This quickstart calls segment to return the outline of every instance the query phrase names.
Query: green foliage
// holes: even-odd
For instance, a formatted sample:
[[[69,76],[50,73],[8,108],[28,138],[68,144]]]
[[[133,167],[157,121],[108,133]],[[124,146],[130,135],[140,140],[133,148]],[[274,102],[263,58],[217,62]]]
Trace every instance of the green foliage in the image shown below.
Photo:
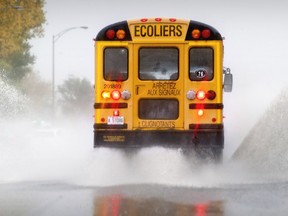
[[[79,116],[84,115],[91,110],[92,110],[93,98],[93,87],[91,83],[86,79],[82,79],[71,76],[61,84],[63,85],[58,86],[58,91],[60,95],[59,102],[63,113],[68,114],[81,115]]]
[[[22,79],[29,71],[29,65],[34,62],[34,57],[29,53],[30,49],[29,40],[35,37],[43,36],[43,25],[45,22],[45,15],[43,10],[44,6],[44,0],[0,0],[0,66],[2,76],[3,72],[7,78],[18,81]]]

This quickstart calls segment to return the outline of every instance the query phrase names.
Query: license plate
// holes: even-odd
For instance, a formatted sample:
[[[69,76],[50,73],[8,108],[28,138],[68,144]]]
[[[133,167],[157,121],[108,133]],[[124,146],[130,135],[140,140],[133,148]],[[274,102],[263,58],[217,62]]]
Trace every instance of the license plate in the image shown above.
[[[123,125],[124,123],[124,116],[108,116],[108,119],[107,124],[110,125]]]

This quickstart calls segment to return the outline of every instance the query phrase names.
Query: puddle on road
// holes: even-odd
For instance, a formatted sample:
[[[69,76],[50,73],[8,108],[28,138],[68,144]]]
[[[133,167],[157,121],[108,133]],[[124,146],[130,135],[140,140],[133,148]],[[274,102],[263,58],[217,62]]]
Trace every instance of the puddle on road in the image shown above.
[[[124,184],[159,184],[190,187],[220,187],[230,185],[262,183],[277,181],[287,181],[288,156],[288,133],[288,111],[286,107],[288,96],[283,94],[277,101],[265,114],[255,127],[249,134],[231,159],[226,159],[222,165],[202,165],[192,160],[187,161],[180,151],[156,147],[141,150],[134,158],[128,158],[119,151],[106,149],[93,150],[93,133],[91,127],[91,122],[82,124],[77,123],[78,128],[62,127],[63,133],[51,136],[37,136],[23,123],[8,124],[4,123],[0,125],[0,129],[5,132],[0,135],[0,182],[39,181],[62,181],[85,186],[106,186]]]

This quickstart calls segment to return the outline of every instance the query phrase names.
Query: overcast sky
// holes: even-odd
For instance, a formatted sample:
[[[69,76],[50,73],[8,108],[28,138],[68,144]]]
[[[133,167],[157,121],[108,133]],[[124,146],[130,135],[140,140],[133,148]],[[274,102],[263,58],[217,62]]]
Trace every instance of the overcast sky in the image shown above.
[[[45,8],[47,21],[45,27],[45,37],[31,41],[33,46],[32,52],[36,57],[35,68],[45,80],[51,80],[52,74],[52,36],[70,27],[87,26],[88,30],[76,29],[68,32],[59,39],[55,45],[55,80],[58,85],[70,75],[87,78],[92,82],[94,78],[94,44],[93,39],[101,28],[111,23],[129,19],[148,17],[172,17],[184,19],[190,19],[206,23],[215,27],[224,37],[225,52],[224,65],[231,68],[234,78],[234,85],[233,92],[224,94],[225,106],[224,104],[226,140],[226,148],[233,149],[235,145],[239,144],[263,113],[276,98],[280,92],[288,83],[288,57],[287,53],[288,47],[287,37],[288,33],[288,27],[287,23],[288,17],[287,9],[288,4],[284,1],[266,0],[200,0],[144,0],[112,0],[108,1],[90,0],[47,0]]]

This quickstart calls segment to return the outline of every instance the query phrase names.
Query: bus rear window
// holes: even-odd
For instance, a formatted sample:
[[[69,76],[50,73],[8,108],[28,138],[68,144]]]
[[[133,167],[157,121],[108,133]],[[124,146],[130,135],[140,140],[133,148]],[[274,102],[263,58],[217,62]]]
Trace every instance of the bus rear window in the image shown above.
[[[128,76],[128,50],[125,48],[106,48],[104,51],[104,79],[108,81],[122,81],[127,80]]]
[[[141,99],[140,101],[139,99],[138,110],[138,114],[140,119],[148,119],[153,120],[151,119],[170,120],[174,120],[178,118],[179,114],[179,104],[178,100],[174,99]]]
[[[194,47],[190,49],[189,58],[189,65],[190,70],[189,73],[190,80],[195,81],[210,81],[213,79],[214,75],[214,53],[212,48],[204,47]]]
[[[179,56],[178,49],[176,48],[171,48],[167,47],[163,48],[158,48],[151,47],[147,48],[141,48],[139,51],[139,78],[142,80],[177,80],[179,75],[178,68],[178,62]]]

